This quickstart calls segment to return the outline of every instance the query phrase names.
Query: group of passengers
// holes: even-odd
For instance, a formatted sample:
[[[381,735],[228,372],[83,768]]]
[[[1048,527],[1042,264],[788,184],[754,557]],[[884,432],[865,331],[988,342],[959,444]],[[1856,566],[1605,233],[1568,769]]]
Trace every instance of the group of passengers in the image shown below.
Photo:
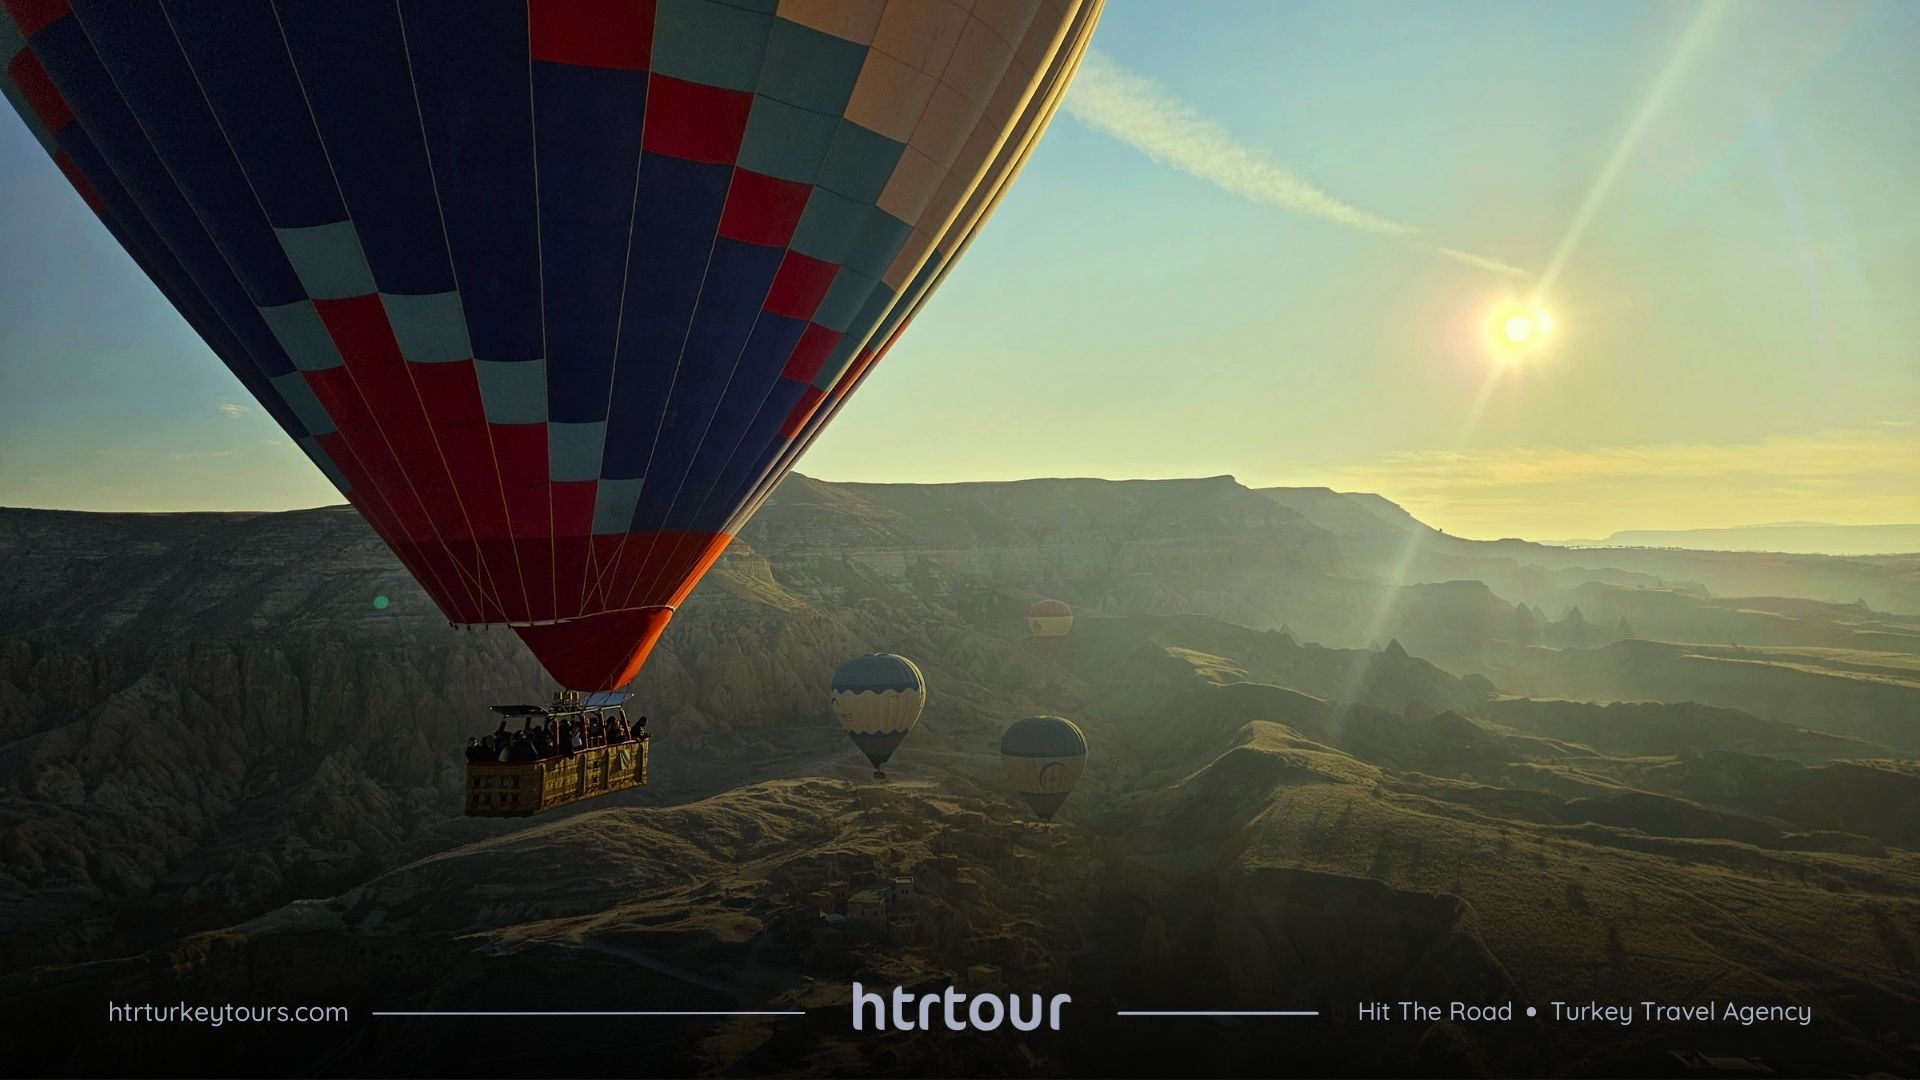
[[[524,719],[522,730],[510,731],[504,718],[493,735],[469,739],[465,754],[469,763],[526,763],[554,757],[571,757],[584,750],[645,739],[647,718],[643,715],[631,728],[622,714],[606,718],[596,714],[591,717],[547,717],[543,725],[533,725],[531,716]]]

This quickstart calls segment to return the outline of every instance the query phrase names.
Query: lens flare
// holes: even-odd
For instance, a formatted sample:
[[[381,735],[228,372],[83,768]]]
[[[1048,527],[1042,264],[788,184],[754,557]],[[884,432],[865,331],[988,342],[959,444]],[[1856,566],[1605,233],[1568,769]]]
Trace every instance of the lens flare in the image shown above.
[[[1543,346],[1554,325],[1552,317],[1546,311],[1509,301],[1496,306],[1489,315],[1486,334],[1489,350],[1499,359],[1505,362],[1516,362],[1534,354]]]

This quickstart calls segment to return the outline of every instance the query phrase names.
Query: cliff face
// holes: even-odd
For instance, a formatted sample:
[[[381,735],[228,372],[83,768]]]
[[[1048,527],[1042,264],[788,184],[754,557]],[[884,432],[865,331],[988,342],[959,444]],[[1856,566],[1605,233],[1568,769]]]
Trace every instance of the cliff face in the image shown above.
[[[1169,481],[1036,480],[1002,484],[906,485],[831,485],[795,476],[744,531],[743,539],[768,555],[787,577],[831,597],[840,578],[850,571],[906,586],[938,573],[984,579],[1008,588],[1069,599],[1077,610],[1129,615],[1197,611],[1259,627],[1278,625],[1274,615],[1295,583],[1344,572],[1339,542],[1331,533],[1225,477]]]
[[[92,942],[142,942],[185,925],[217,925],[278,901],[342,889],[406,854],[440,846],[459,806],[464,739],[489,728],[487,704],[543,697],[547,680],[506,630],[452,630],[354,512],[332,508],[284,514],[110,515],[21,510],[0,512],[0,749],[0,910],[12,916],[0,945],[0,969],[89,954]],[[1116,612],[1214,610],[1261,620],[1260,584],[1338,566],[1330,535],[1226,479],[1156,484],[1061,481],[926,488],[827,485],[796,476],[759,515],[682,610],[634,688],[659,737],[654,800],[706,793],[742,776],[725,765],[737,756],[776,753],[753,732],[817,716],[828,676],[846,655],[885,647],[924,657],[946,700],[1000,712],[1017,708],[1000,684],[1025,662],[1023,608],[1040,592]]]
[[[340,509],[291,514],[112,516],[10,511],[0,516],[0,561],[12,568],[0,602],[0,861],[0,902],[11,915],[0,966],[87,954],[90,941],[133,940],[250,914],[263,903],[333,891],[377,871],[457,812],[464,772],[458,748],[486,727],[487,704],[539,697],[543,679],[511,633],[451,630],[355,515]],[[794,673],[834,639],[769,612],[770,618],[686,620],[654,677],[658,716],[699,708],[701,686],[720,685],[760,709],[793,708],[802,694]],[[767,658],[760,666],[736,662],[747,651]]]
[[[1258,493],[1337,535],[1353,569],[1425,583],[1466,577],[1483,581],[1508,600],[1542,603],[1588,581],[1628,586],[1673,585],[1729,597],[1790,597],[1841,604],[1860,602],[1880,611],[1920,615],[1920,554],[1845,557],[1738,550],[1690,550],[1650,547],[1560,547],[1515,539],[1480,541],[1448,536],[1420,522],[1399,506],[1374,494],[1333,492],[1324,488],[1267,488]]]

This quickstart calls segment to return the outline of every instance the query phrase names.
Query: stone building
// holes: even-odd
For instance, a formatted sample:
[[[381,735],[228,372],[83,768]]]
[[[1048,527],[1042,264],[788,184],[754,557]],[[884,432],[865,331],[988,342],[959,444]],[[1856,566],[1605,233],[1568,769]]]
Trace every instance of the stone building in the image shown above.
[[[888,940],[897,946],[915,944],[919,938],[919,921],[910,915],[897,914],[888,918]]]
[[[878,891],[864,890],[851,896],[847,899],[847,916],[849,925],[857,931],[872,933],[885,929],[888,912],[886,899]]]

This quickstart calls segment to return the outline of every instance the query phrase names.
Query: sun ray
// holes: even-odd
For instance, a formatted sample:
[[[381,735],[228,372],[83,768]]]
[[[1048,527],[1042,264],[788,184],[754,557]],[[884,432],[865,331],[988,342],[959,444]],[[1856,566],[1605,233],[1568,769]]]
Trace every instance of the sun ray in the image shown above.
[[[1545,300],[1617,182],[1631,156],[1690,68],[1727,6],[1726,0],[1710,0],[1703,4],[1655,80],[1627,128],[1588,189],[1534,289],[1531,306],[1538,306]]]
[[[1378,601],[1359,640],[1370,641],[1378,639],[1391,621],[1398,605],[1400,587],[1404,585],[1424,539],[1424,533],[1418,528],[1407,531],[1394,555]],[[1504,374],[1501,366],[1494,366],[1487,372],[1463,421],[1458,438],[1454,442],[1457,448],[1467,446]],[[1335,702],[1346,705],[1355,702],[1366,677],[1366,667],[1356,664],[1350,671]]]

